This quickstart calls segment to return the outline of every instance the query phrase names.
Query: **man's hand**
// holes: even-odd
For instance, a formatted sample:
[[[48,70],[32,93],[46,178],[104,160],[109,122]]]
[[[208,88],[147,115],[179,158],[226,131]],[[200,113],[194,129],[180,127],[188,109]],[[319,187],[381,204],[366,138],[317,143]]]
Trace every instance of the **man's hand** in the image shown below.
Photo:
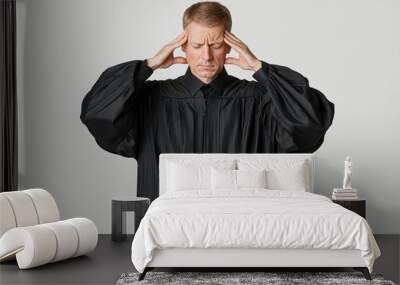
[[[174,57],[174,50],[184,44],[187,40],[188,36],[187,29],[185,29],[181,34],[168,44],[163,47],[156,55],[151,58],[146,60],[148,66],[154,70],[160,68],[167,68],[174,64],[187,64],[187,61],[185,57]]]
[[[261,61],[257,59],[257,58],[244,43],[229,31],[225,30],[224,41],[235,50],[238,52],[239,56],[238,58],[230,57],[225,58],[225,64],[233,64],[238,66],[246,70],[251,70],[256,71],[261,68]]]

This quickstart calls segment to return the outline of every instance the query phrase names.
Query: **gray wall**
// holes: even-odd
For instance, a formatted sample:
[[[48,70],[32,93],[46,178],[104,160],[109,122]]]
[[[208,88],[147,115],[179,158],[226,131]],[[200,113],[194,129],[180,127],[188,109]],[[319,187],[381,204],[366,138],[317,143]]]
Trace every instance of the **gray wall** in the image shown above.
[[[99,148],[79,119],[81,101],[102,71],[109,66],[132,59],[143,59],[154,54],[181,31],[181,14],[192,1],[172,1],[90,0],[17,0],[18,32],[18,71],[20,188],[42,187],[54,194],[64,218],[84,216],[94,220],[101,233],[110,233],[110,202],[113,195],[136,194],[137,164],[135,160],[108,153]],[[352,155],[354,185],[367,200],[367,217],[375,233],[400,233],[400,192],[397,175],[399,170],[400,88],[398,83],[400,60],[400,1],[310,1],[277,1],[222,1],[231,11],[233,18],[233,32],[246,43],[259,58],[271,63],[285,65],[299,71],[309,79],[311,85],[319,89],[336,105],[335,121],[327,133],[323,146],[316,152],[318,168],[316,186],[318,194],[330,195],[332,188],[341,185],[345,155]],[[151,79],[174,78],[184,73],[186,66],[181,65],[154,72]],[[251,73],[234,66],[227,66],[227,72],[241,78],[252,79]]]

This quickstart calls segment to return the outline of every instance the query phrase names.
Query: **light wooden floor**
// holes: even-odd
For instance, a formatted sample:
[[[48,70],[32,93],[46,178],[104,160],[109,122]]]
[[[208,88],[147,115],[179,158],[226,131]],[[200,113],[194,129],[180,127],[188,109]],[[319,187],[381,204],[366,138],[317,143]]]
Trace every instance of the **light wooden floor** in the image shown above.
[[[130,255],[132,235],[126,241],[119,243],[112,242],[110,235],[100,235],[98,245],[95,251],[86,256],[79,257],[27,270],[19,270],[15,261],[0,264],[0,285],[17,284],[115,284],[121,273],[135,271],[131,262]],[[399,284],[400,266],[399,260],[400,256],[400,235],[376,235],[376,239],[382,252],[382,256],[376,261],[374,268],[374,272],[380,273],[384,274],[385,278],[393,281]]]

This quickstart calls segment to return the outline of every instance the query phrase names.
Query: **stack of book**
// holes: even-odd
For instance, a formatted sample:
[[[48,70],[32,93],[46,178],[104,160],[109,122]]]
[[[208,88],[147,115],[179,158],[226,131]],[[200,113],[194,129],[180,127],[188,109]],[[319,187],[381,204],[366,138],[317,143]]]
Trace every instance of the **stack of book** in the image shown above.
[[[334,188],[333,191],[332,195],[332,199],[337,200],[357,200],[358,198],[357,189],[348,189],[338,188]]]

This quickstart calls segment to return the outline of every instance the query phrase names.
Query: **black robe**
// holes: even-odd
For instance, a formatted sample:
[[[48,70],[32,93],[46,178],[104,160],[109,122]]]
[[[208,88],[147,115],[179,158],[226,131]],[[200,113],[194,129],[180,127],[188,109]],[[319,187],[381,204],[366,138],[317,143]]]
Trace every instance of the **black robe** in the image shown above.
[[[323,142],[325,133],[332,123],[334,115],[334,105],[319,91],[309,86],[307,78],[287,67],[262,62],[262,67],[252,75],[257,81],[250,81],[229,75],[225,69],[209,84],[205,84],[192,74],[189,67],[184,75],[175,79],[161,80],[147,80],[154,71],[143,60],[133,60],[107,68],[101,75],[83,100],[80,118],[94,137],[98,145],[105,150],[122,156],[136,158],[138,165],[137,195],[154,199],[158,197],[159,185],[158,161],[160,153],[311,153],[317,150]]]

